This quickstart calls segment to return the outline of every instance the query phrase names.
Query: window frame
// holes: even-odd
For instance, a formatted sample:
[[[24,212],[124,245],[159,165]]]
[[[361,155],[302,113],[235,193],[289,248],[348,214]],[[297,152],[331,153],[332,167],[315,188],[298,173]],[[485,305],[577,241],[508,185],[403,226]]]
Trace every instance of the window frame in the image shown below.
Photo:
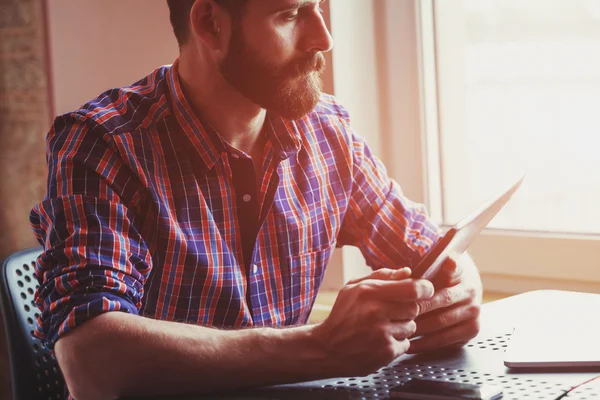
[[[442,95],[440,82],[444,71],[440,71],[437,51],[442,47],[436,40],[435,0],[329,0],[333,38],[339,38],[333,51],[334,95],[349,109],[354,129],[364,137],[386,166],[391,177],[399,182],[406,196],[427,206],[433,219],[439,223],[443,222],[442,163],[440,152],[440,135],[447,123],[448,113],[439,107]],[[537,289],[557,289],[600,293],[600,236],[576,235],[486,229],[469,249],[480,271],[486,290],[514,294]],[[350,279],[369,272],[357,249],[345,248],[340,251],[329,269],[325,289],[338,290]],[[350,64],[361,68],[346,68]],[[357,79],[363,83],[357,87]]]
[[[600,235],[591,235],[493,229],[486,229],[468,251],[477,263],[487,290],[515,293],[539,289],[556,289],[595,292],[600,292]],[[455,98],[462,96],[459,88],[464,86],[461,81],[460,59],[446,56],[442,52],[453,51],[461,45],[459,37],[451,37],[454,29],[446,29],[441,25],[461,22],[436,19],[439,7],[449,5],[438,0],[417,0],[417,17],[419,21],[421,57],[420,62],[424,68],[421,76],[422,88],[420,101],[423,106],[424,130],[418,135],[427,151],[422,162],[425,166],[423,179],[426,183],[425,199],[432,215],[439,224],[443,221],[442,173],[443,163],[440,149],[441,137],[446,129],[459,129],[464,122],[459,121],[461,109],[452,108],[462,103]],[[460,2],[453,2],[451,18],[460,18]],[[457,61],[442,65],[440,59]],[[442,44],[436,34],[441,31],[439,36],[446,42]],[[441,103],[450,105],[442,108]]]

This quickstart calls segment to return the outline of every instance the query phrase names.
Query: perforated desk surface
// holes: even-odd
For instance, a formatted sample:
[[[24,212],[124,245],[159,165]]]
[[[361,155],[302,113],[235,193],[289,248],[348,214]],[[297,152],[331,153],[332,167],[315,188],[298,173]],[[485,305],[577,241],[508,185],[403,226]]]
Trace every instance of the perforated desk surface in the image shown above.
[[[226,399],[388,399],[390,388],[414,377],[430,379],[493,384],[503,387],[504,399],[553,400],[570,387],[600,374],[600,370],[525,372],[510,371],[503,364],[503,354],[515,323],[523,318],[531,318],[544,313],[552,313],[556,310],[567,309],[580,313],[583,327],[591,323],[600,323],[600,309],[585,309],[591,299],[598,301],[600,295],[557,291],[537,291],[511,297],[484,305],[482,315],[482,327],[479,336],[464,348],[450,352],[440,352],[433,355],[403,356],[390,365],[366,377],[342,378],[273,387],[262,390],[216,396],[190,397],[186,399],[220,398]],[[600,383],[592,383],[573,392],[564,399],[600,400]]]

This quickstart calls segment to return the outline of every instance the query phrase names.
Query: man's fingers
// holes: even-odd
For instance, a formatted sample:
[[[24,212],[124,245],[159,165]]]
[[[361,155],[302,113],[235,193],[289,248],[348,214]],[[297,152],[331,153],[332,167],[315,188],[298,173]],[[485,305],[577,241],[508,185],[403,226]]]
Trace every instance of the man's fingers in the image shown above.
[[[356,284],[370,279],[377,280],[400,280],[409,278],[411,274],[411,269],[407,268],[396,269],[398,270],[384,268],[373,272],[363,277],[355,279],[349,281],[348,284]]]
[[[471,298],[471,294],[461,286],[457,285],[452,287],[440,289],[429,299],[419,301],[420,311],[421,315],[440,309],[449,307],[467,300]]]
[[[479,319],[473,319],[461,324],[450,327],[430,335],[429,335],[413,340],[407,353],[414,354],[419,353],[465,344],[479,334]]]
[[[451,258],[448,258],[443,264],[433,281],[436,288],[442,288],[452,286],[458,284],[461,280],[463,269],[458,262]]]
[[[402,340],[395,340],[394,345],[393,343],[394,348],[395,358],[399,357],[407,353],[411,344],[409,340],[408,339],[404,339]]]
[[[444,274],[450,277],[454,277],[458,275],[462,274],[462,269],[458,263],[453,258],[449,257],[444,263],[441,270],[442,270]]]
[[[364,293],[374,299],[384,302],[405,302],[429,299],[434,295],[434,288],[432,283],[426,280],[415,280],[411,279],[384,281],[382,280],[374,280],[369,279],[360,283],[364,286]]]
[[[403,340],[412,337],[415,332],[417,327],[414,321],[404,321],[400,322],[391,322],[390,327],[390,334],[397,340]]]
[[[416,302],[412,301],[400,302],[396,302],[374,301],[374,311],[371,315],[379,321],[392,321],[392,323],[405,323],[408,321],[414,321],[419,314],[419,308]]]
[[[434,332],[478,318],[480,314],[480,306],[475,304],[464,304],[424,315],[416,320],[417,326],[416,336],[421,336],[430,334]]]

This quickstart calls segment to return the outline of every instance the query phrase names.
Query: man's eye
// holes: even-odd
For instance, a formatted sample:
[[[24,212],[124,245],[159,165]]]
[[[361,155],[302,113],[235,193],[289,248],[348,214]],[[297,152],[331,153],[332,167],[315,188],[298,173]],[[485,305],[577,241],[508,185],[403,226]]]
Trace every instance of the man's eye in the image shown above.
[[[299,12],[297,11],[293,11],[295,12],[288,13],[283,16],[284,19],[288,21],[292,21],[298,18],[299,14]]]
[[[293,21],[297,19],[301,16],[301,14],[307,15],[310,11],[308,7],[303,7],[303,8],[296,10],[283,14],[283,19],[287,21]],[[319,13],[323,14],[324,12],[323,8],[321,7],[317,7],[316,9]]]

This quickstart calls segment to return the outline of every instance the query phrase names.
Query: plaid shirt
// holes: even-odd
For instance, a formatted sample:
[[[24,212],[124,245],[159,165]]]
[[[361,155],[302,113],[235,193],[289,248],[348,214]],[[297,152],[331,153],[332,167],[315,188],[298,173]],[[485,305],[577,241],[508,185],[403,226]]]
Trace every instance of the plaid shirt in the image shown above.
[[[262,165],[260,189],[256,185],[252,163],[248,156],[228,146],[191,108],[182,93],[176,64],[160,68],[130,87],[110,90],[76,111],[56,118],[47,140],[48,184],[45,200],[33,208],[30,218],[35,234],[45,250],[38,260],[37,273],[41,282],[36,296],[41,312],[38,333],[52,347],[58,338],[91,318],[110,311],[122,311],[158,319],[218,327],[288,326],[306,323],[334,247],[353,245],[359,247],[371,268],[414,266],[438,237],[439,229],[427,216],[423,207],[406,199],[361,138],[350,129],[348,114],[333,98],[324,94],[315,109],[304,117],[290,122],[268,114],[264,130],[267,137]]]

